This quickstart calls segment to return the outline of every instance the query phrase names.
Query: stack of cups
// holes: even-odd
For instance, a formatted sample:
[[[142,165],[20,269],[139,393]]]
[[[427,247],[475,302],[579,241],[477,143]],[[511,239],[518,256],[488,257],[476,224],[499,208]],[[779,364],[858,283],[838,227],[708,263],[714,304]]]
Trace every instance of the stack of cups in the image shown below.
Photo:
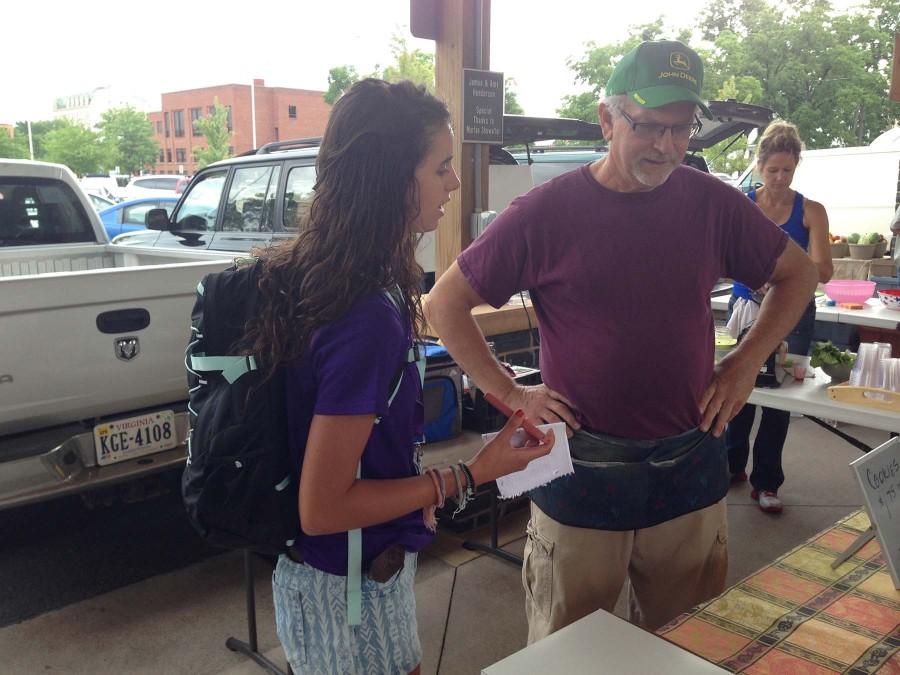
[[[851,372],[849,384],[853,386],[888,389],[893,390],[895,379],[899,374],[894,376],[894,362],[900,362],[900,359],[891,359],[891,343],[874,342],[860,344],[855,364]]]
[[[894,392],[900,392],[900,358],[887,358],[881,360],[880,365],[879,388]]]
[[[849,384],[853,386],[868,387],[874,388],[878,386],[881,360],[891,358],[891,345],[887,343],[873,342],[875,343],[860,343],[857,358],[851,372]]]

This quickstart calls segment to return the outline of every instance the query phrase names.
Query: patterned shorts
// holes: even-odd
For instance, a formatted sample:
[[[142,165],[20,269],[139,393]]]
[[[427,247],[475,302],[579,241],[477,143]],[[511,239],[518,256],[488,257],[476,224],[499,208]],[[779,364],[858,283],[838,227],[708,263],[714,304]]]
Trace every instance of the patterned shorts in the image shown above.
[[[293,672],[297,674],[324,675],[346,674],[401,675],[411,672],[421,661],[422,652],[417,630],[414,588],[417,554],[407,552],[403,569],[385,583],[378,583],[362,575],[362,625],[352,627],[347,623],[346,602],[346,577],[329,574],[306,564],[297,564],[282,554],[272,577],[277,633]]]

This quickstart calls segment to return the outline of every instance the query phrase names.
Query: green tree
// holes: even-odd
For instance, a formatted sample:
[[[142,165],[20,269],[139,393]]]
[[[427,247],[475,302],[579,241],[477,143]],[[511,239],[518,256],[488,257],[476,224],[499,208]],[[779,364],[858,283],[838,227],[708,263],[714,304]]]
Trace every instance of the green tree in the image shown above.
[[[716,91],[730,76],[737,76],[738,99],[750,94],[753,102],[771,107],[780,117],[796,123],[808,148],[866,144],[896,121],[900,107],[887,100],[888,77],[886,56],[898,20],[899,0],[873,0],[847,14],[836,13],[827,0],[803,0],[794,4],[774,6],[763,0],[714,0],[708,7],[701,22],[705,38],[712,40],[715,45],[707,62],[708,91]]]
[[[65,127],[68,121],[61,119],[55,120],[39,120],[31,122],[32,144],[33,144],[35,159],[40,161],[46,159],[46,152],[44,148],[44,141],[47,134],[51,131]],[[16,137],[24,139],[26,149],[28,144],[28,123],[24,121],[16,122],[15,133]]]
[[[203,135],[207,142],[207,147],[194,150],[197,160],[196,169],[201,169],[211,163],[228,158],[230,154],[229,150],[232,134],[228,129],[227,121],[228,117],[227,109],[219,104],[218,98],[214,98],[214,109],[212,113],[197,120],[196,125],[198,129]]]
[[[20,135],[9,136],[4,130],[0,130],[0,158],[13,159],[29,159],[29,152],[27,138]]]
[[[353,84],[359,80],[359,76],[354,66],[344,65],[329,69],[328,82],[328,89],[323,97],[326,103],[333,105]]]
[[[138,174],[147,166],[154,166],[160,148],[153,137],[152,125],[146,114],[129,107],[112,109],[103,113],[99,129],[106,157],[106,169],[112,169],[118,165],[120,171],[130,174]]]
[[[796,123],[808,148],[866,144],[899,119],[900,105],[887,100],[889,55],[900,19],[900,0],[870,0],[847,13],[835,12],[828,0],[800,0],[776,5],[768,0],[711,0],[701,15],[697,28],[709,47],[697,49],[705,63],[704,96],[712,99],[725,97],[770,107],[780,117]],[[588,85],[598,101],[617,59],[644,39],[675,38],[698,46],[687,31],[664,30],[661,20],[632,28],[622,42],[609,45],[588,44],[584,56],[569,61],[577,82]],[[566,97],[560,110],[575,117],[587,107],[587,98]],[[719,168],[726,170],[745,153],[737,144],[723,154]],[[715,156],[715,148],[707,155]]]
[[[516,82],[514,78],[509,77],[505,78],[504,91],[504,114],[515,114],[519,115],[524,114],[524,110],[518,101],[516,92],[515,91]]]
[[[67,122],[48,132],[44,138],[44,160],[65,165],[78,175],[96,172],[101,168],[103,150],[100,144],[98,135],[93,131],[77,123]]]
[[[598,111],[599,99],[597,95],[594,91],[578,94],[565,96],[562,102],[562,106],[556,110],[557,115],[563,117],[579,119],[587,122],[598,123]]]
[[[394,82],[402,80],[409,80],[417,84],[424,85],[430,92],[434,92],[435,84],[434,55],[418,49],[410,50],[404,37],[395,34],[392,39],[392,45],[391,49],[395,62],[386,68],[382,74],[382,78],[390,82]]]

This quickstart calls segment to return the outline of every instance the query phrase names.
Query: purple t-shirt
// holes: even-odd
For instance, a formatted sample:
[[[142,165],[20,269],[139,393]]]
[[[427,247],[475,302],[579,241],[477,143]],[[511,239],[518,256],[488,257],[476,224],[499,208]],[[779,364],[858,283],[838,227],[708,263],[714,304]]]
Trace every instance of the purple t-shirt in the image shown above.
[[[390,386],[406,357],[411,341],[410,325],[384,294],[373,294],[357,302],[344,317],[318,329],[301,363],[288,370],[286,382],[291,457],[299,474],[313,415],[352,415],[373,414],[381,416],[381,422],[374,425],[362,456],[362,479],[388,479],[409,477],[417,474],[414,455],[414,440],[422,428],[423,416],[421,386],[416,363],[407,364],[397,395],[389,407]],[[432,537],[424,525],[423,512],[419,510],[391,521],[362,529],[363,568],[384,549],[397,542],[410,551],[419,551]],[[347,533],[317,536],[301,535],[300,546],[305,562],[330,574],[347,575]]]
[[[586,166],[549,181],[514,201],[456,261],[470,284],[485,301],[499,308],[518,290],[529,290],[540,324],[540,360],[544,383],[573,401],[581,424],[594,431],[640,441],[675,436],[700,424],[699,401],[713,374],[713,320],[709,293],[720,277],[727,276],[757,288],[768,280],[788,238],[751,200],[716,178],[685,166],[677,168],[663,185],[649,192],[619,193],[596,183]]]

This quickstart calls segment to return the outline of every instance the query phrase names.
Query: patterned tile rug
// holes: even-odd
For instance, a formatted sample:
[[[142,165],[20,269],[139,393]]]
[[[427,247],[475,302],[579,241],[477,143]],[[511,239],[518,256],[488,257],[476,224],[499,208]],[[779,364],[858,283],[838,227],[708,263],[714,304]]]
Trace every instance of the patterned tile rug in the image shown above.
[[[866,511],[857,511],[703,605],[681,616],[657,632],[662,637],[729,670],[754,675],[814,675],[880,673],[900,675],[900,591],[895,589],[876,538],[835,570],[829,564],[870,526]]]

